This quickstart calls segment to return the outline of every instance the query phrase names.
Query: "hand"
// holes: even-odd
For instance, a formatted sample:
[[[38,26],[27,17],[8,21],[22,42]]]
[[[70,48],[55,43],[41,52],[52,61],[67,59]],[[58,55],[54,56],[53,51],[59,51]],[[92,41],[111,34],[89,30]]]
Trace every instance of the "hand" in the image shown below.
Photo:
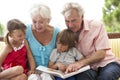
[[[0,70],[1,73],[3,71],[3,67],[1,67]]]
[[[2,72],[2,69],[0,69],[0,72]]]
[[[76,62],[68,65],[66,70],[65,73],[68,73],[73,72],[77,70],[83,66],[78,62]]]
[[[29,70],[27,74],[28,76],[35,73],[35,71],[33,70],[30,70],[30,72]]]
[[[59,70],[63,72],[65,72],[66,68],[66,66],[64,64],[60,63],[56,63],[56,65],[58,69]]]

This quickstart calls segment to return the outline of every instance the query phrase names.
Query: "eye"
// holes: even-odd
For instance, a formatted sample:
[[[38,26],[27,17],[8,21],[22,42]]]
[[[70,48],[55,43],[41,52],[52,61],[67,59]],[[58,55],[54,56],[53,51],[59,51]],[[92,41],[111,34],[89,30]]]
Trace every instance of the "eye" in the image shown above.
[[[64,21],[68,23],[70,21],[66,20]]]
[[[76,19],[72,20],[70,21],[72,22],[76,22]]]
[[[34,21],[32,21],[34,25],[35,23],[37,22],[33,20]]]

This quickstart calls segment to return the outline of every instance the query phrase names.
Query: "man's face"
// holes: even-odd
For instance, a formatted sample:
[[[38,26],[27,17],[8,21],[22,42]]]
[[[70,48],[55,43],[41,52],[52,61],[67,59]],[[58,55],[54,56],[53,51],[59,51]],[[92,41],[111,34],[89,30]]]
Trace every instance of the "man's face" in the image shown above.
[[[81,22],[82,24],[83,17],[78,15],[77,11],[74,9],[73,9],[71,13],[68,17],[65,17],[65,21],[66,25],[68,28],[69,29],[73,31],[73,32],[77,32],[81,27]]]

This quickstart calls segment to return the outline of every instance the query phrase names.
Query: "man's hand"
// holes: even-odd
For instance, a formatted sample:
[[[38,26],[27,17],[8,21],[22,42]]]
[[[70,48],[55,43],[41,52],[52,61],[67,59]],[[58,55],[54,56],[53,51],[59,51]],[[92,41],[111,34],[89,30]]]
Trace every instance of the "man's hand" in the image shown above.
[[[82,64],[81,66],[79,62],[74,62],[76,63],[69,64],[65,72],[66,73],[74,72],[75,71],[82,67]]]

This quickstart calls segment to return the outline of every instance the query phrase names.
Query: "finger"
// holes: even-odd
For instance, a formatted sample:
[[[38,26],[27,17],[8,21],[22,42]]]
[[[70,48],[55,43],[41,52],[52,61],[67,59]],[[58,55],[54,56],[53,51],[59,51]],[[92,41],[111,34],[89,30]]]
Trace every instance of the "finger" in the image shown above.
[[[65,72],[66,75],[68,72],[68,67]]]

